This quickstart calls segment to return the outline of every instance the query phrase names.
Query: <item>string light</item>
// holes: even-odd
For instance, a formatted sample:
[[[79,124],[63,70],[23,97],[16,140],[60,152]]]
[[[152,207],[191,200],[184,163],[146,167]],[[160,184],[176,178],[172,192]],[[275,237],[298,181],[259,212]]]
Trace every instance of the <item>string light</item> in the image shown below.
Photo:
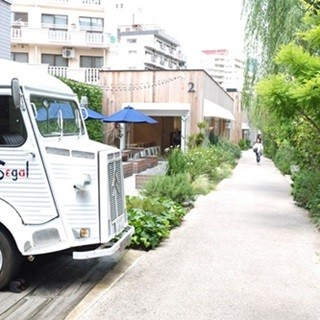
[[[103,87],[105,91],[128,91],[141,90],[145,90],[154,87],[165,85],[171,82],[182,79],[184,77],[180,76],[179,76],[171,78],[158,80],[158,81],[150,83],[149,82],[141,83],[133,83],[124,84],[126,83],[104,85]]]

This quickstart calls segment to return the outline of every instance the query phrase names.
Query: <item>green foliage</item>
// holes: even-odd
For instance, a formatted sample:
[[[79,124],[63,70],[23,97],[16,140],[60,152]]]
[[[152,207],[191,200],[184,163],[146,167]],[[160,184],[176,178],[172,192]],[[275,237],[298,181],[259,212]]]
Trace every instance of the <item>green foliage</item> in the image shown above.
[[[140,191],[142,195],[148,197],[165,197],[169,198],[178,203],[183,204],[187,204],[194,200],[195,194],[190,181],[186,173],[177,173],[172,175],[158,175],[150,179],[144,184],[144,188]]]
[[[277,150],[277,143],[274,142],[277,137],[277,128],[282,126],[285,122],[291,122],[292,117],[298,112],[297,103],[291,104],[289,100],[293,98],[291,94],[287,94],[285,87],[293,88],[294,82],[286,83],[286,81],[297,80],[287,74],[288,67],[280,61],[290,56],[288,55],[294,53],[294,50],[288,50],[276,59],[275,58],[281,48],[290,42],[294,42],[298,45],[305,43],[306,39],[297,39],[298,31],[306,31],[304,15],[307,9],[300,0],[244,0],[243,5],[243,16],[246,22],[245,31],[245,38],[246,62],[245,75],[242,104],[247,111],[251,120],[251,124],[260,129],[264,134],[264,139],[265,153],[272,158]],[[265,96],[265,100],[261,95],[257,96],[257,84],[271,74],[279,76],[278,78],[270,77],[273,81],[267,84],[259,84],[261,90],[269,91],[269,97]],[[279,83],[279,87],[275,89],[277,80]],[[269,87],[261,88],[264,85],[269,85]],[[298,71],[298,63],[295,70]],[[270,95],[274,90],[274,96]],[[300,54],[298,51],[296,57]]]
[[[88,96],[88,107],[91,109],[101,113],[102,103],[102,89],[98,86],[91,85],[64,78],[58,78],[62,81],[69,86],[78,97],[80,102],[81,96]],[[90,139],[100,142],[103,142],[103,124],[101,121],[93,120],[86,120],[85,122]]]
[[[313,222],[314,223],[315,223],[319,230],[320,226],[320,192],[319,185],[317,189],[314,193],[311,199],[309,200],[308,205],[310,211],[310,215]]]
[[[319,190],[320,184],[320,171],[300,170],[294,174],[292,178],[293,178],[293,185],[292,194],[294,199],[298,205],[310,210],[310,205],[315,197]]]
[[[199,122],[197,125],[199,129],[199,131],[198,133],[194,133],[187,137],[187,145],[189,149],[196,147],[198,147],[204,145],[205,141],[205,131],[208,126],[207,122],[203,121],[204,122]]]
[[[192,182],[201,175],[206,175],[211,181],[215,181],[216,173],[216,169],[220,163],[219,153],[216,151],[219,149],[213,146],[211,147],[201,147],[190,149],[185,155],[187,162],[187,170],[190,175]]]
[[[318,140],[318,133],[311,127],[309,123],[307,123],[302,119],[298,119],[295,128],[292,132],[291,141],[295,149],[296,158],[299,160],[298,163],[301,168],[310,169],[314,168],[317,169],[320,161],[320,148]]]
[[[174,175],[180,173],[185,173],[187,172],[192,182],[196,180],[199,177],[205,175],[214,185],[221,180],[221,167],[218,171],[218,168],[223,164],[227,164],[234,168],[237,159],[241,156],[241,151],[240,147],[225,140],[219,140],[216,145],[209,145],[209,147],[200,146],[189,149],[188,151],[184,153],[180,150],[175,150],[168,156],[168,168],[167,175]]]
[[[227,178],[231,173],[234,167],[234,165],[227,163],[223,163],[217,168],[216,173],[216,181],[219,182],[225,178]]]
[[[319,46],[320,42],[320,16],[313,11],[307,11],[304,18],[305,26],[297,35],[295,41],[280,47],[273,61],[281,72],[275,72],[258,83],[257,90],[260,113],[265,121],[263,129],[266,149],[274,160],[276,165],[284,173],[289,174],[292,163],[301,169],[293,175],[293,185],[292,194],[297,204],[309,210],[312,220],[319,225],[320,213],[320,192],[319,188],[320,180],[319,164],[320,160],[320,147],[319,143],[320,125],[320,76],[319,72],[320,68]],[[307,4],[315,9],[314,2]]]
[[[250,140],[246,139],[240,139],[238,144],[241,150],[247,150],[251,147],[251,143]]]
[[[267,114],[273,114],[278,117],[282,119],[291,118],[295,115],[297,110],[296,103],[293,101],[291,93],[292,87],[293,84],[288,83],[284,74],[278,75],[271,75],[267,77],[261,81],[257,84],[257,93],[259,98],[260,108],[264,110]]]
[[[202,174],[202,175],[197,176],[191,184],[195,194],[200,195],[205,195],[209,193],[213,188],[214,186],[210,179],[206,174]]]
[[[229,140],[221,139],[220,139],[217,145],[217,147],[221,149],[223,153],[225,153],[227,156],[225,160],[222,162],[232,163],[230,164],[235,164],[235,159],[239,159],[241,156],[241,150],[239,146],[230,142]]]
[[[280,146],[279,146],[275,155],[274,160],[275,164],[278,168],[283,174],[291,174],[291,166],[296,164],[294,148],[286,141],[283,141]]]
[[[128,216],[130,225],[134,226],[135,230],[135,234],[131,238],[131,242],[130,246],[134,248],[140,248],[145,250],[149,250],[154,248],[159,245],[160,241],[165,238],[169,236],[169,225],[168,221],[159,216],[147,211],[138,208],[134,208],[128,211]]]
[[[245,41],[246,59],[245,78],[243,92],[243,100],[244,106],[250,113],[251,118],[255,123],[257,127],[262,128],[262,124],[273,123],[269,121],[268,114],[262,113],[254,109],[260,108],[259,100],[256,98],[255,87],[256,83],[268,74],[276,72],[280,70],[279,65],[275,64],[274,58],[279,49],[282,44],[287,44],[295,38],[297,30],[302,30],[303,26],[303,16],[305,8],[301,4],[301,0],[243,0],[243,16],[246,23],[245,28]]]
[[[162,239],[169,237],[170,233],[170,229],[180,225],[186,212],[182,206],[167,198],[157,198],[153,197],[151,198],[147,197],[143,198],[136,196],[128,197],[127,195],[126,200],[128,214],[129,224],[135,227],[135,233],[132,237],[130,247],[139,249],[148,250],[153,249],[159,245]]]
[[[174,148],[170,148],[167,155],[167,162],[168,164],[167,175],[174,175],[178,173],[181,173],[186,172],[187,166],[187,161],[185,156],[179,147],[175,147]]]

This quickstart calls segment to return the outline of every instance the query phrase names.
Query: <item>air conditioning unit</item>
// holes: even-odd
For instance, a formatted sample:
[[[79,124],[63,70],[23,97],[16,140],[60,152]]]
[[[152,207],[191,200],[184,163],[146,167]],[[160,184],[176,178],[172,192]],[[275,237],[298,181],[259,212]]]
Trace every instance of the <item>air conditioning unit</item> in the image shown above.
[[[75,58],[75,50],[73,48],[69,49],[68,48],[64,48],[62,51],[62,56],[63,58],[67,58],[70,59]]]

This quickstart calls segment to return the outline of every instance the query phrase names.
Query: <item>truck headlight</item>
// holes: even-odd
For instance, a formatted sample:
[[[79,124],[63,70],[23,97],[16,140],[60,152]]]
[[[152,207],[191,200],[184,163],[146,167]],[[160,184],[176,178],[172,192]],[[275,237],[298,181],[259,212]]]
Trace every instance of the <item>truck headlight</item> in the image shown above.
[[[72,230],[75,237],[76,238],[86,238],[90,237],[90,228],[86,228],[84,227],[79,229],[77,228],[78,229],[73,228]]]

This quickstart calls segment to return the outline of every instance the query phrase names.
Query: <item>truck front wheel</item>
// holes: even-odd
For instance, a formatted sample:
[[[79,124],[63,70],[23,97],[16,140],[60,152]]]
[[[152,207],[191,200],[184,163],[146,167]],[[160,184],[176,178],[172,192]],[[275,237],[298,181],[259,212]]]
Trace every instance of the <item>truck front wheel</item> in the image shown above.
[[[17,274],[20,268],[21,260],[21,256],[14,242],[7,232],[1,229],[0,230],[0,290],[6,287],[9,283]]]

